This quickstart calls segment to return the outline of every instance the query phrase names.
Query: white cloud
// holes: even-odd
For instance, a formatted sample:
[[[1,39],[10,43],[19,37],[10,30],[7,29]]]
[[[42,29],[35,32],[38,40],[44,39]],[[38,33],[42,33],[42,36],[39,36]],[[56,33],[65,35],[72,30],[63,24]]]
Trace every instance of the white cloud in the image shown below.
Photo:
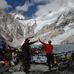
[[[28,11],[29,7],[33,5],[34,4],[30,3],[28,1],[26,2],[25,3],[23,6],[18,6],[17,5],[16,10]]]
[[[48,5],[40,5],[39,7],[38,5],[38,10],[34,15],[38,16],[42,15],[46,15],[50,10]]]
[[[58,11],[60,9],[66,9],[67,8],[68,9],[70,7],[74,7],[74,0],[32,0],[31,2],[27,1],[23,6],[20,6],[16,7],[16,10],[20,10],[27,11],[29,10],[29,6],[30,7],[36,3],[41,3],[41,2],[46,4],[43,5],[39,5],[37,6],[37,10],[35,14],[33,15],[38,16],[45,15],[50,12],[53,11]]]
[[[53,2],[48,2],[46,5],[42,5],[38,6],[38,10],[34,15],[38,16],[45,15],[49,12],[52,11],[57,11],[63,8],[66,9],[67,8],[68,9],[70,7],[74,7],[74,0],[50,0]]]
[[[22,6],[18,6],[17,5],[16,10],[28,11],[29,7],[35,4],[36,3],[45,2],[43,3],[47,3],[51,0],[32,0],[30,3],[29,1],[25,2],[26,3]]]
[[[45,15],[49,12],[52,11],[57,10],[61,4],[60,0],[55,0],[50,3],[48,3],[45,5],[38,6],[38,10],[35,14],[36,16]]]
[[[10,7],[10,4],[9,6],[5,0],[0,0],[0,9],[4,9],[5,8]]]

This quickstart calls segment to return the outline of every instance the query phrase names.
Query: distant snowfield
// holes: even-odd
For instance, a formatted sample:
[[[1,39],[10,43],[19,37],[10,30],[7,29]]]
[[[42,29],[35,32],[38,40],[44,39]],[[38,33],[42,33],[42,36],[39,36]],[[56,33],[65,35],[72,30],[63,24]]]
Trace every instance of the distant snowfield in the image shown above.
[[[24,20],[20,20],[18,21],[24,25],[34,26],[33,25],[36,21],[37,25],[35,29],[34,28],[34,33],[36,33],[43,28],[46,24],[49,25],[57,20],[57,19],[60,15],[61,14],[63,13],[63,10],[59,10],[58,12],[51,13],[47,15],[44,17],[38,17],[35,19]],[[65,25],[64,30],[65,32],[62,34],[60,34],[55,37],[51,38],[51,39],[54,45],[55,43],[57,45],[58,44],[62,44],[60,43],[69,37],[69,36],[74,35],[74,28],[71,29],[69,26],[70,24],[66,26]],[[15,40],[13,40],[15,41],[11,44],[16,47],[18,45],[20,45],[21,41]],[[49,32],[43,34],[42,33],[40,37],[43,37],[51,33]],[[60,19],[59,23],[61,21]],[[23,30],[25,31],[24,28]],[[19,16],[19,15],[18,14],[18,16]],[[22,18],[22,17],[21,16],[21,18]],[[25,35],[24,34],[24,36],[25,36]],[[48,40],[48,37],[47,38]],[[24,40],[24,39],[23,38],[23,40]],[[16,44],[17,43],[19,44]]]
[[[51,39],[54,44],[62,44],[60,43],[69,37],[69,36],[74,35],[74,29],[69,29],[71,30],[68,30],[62,34],[59,35]]]

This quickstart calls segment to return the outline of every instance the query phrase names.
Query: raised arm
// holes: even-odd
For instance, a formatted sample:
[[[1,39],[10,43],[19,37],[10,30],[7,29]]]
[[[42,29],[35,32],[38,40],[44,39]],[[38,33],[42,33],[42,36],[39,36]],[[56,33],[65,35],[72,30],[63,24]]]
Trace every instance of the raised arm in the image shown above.
[[[37,42],[37,39],[36,41],[30,42],[29,41],[29,45],[33,44]]]
[[[39,42],[43,44],[44,45],[45,45],[47,44],[39,39]]]

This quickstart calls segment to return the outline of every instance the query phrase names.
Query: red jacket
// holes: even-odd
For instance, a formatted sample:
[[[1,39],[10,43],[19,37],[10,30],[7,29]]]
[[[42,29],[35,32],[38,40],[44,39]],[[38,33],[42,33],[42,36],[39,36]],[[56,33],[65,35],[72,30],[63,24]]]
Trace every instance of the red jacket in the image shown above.
[[[53,54],[53,45],[51,44],[47,44],[41,41],[39,41],[43,44],[46,54]]]

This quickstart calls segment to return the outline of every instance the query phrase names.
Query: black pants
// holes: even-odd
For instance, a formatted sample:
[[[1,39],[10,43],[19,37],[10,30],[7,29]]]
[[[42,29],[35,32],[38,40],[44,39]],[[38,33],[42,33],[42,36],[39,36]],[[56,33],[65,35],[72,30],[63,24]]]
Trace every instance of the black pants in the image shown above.
[[[48,54],[46,55],[47,59],[47,64],[49,68],[50,69],[51,69],[51,65],[54,66],[55,66],[54,57],[54,55],[52,54]]]
[[[30,67],[31,57],[30,55],[23,55],[21,60],[22,62],[22,64],[24,72],[27,72],[25,73],[29,72]]]

